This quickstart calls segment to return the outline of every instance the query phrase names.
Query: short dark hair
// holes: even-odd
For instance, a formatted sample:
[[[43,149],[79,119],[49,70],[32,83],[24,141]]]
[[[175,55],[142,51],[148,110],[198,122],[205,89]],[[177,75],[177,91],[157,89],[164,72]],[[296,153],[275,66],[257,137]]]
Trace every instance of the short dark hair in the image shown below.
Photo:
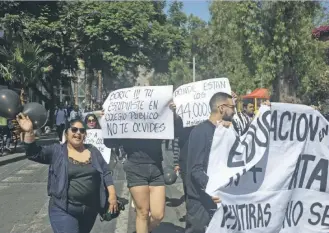
[[[78,119],[72,119],[74,120],[69,121],[67,125],[66,123],[65,132],[66,134],[68,130],[69,129],[76,123],[81,123],[86,130],[86,126],[85,124],[82,120]]]
[[[85,117],[84,123],[88,129],[88,127],[87,122],[88,124],[88,119],[89,117],[93,117],[95,119],[96,123],[96,125],[94,129],[101,129],[101,127],[99,123],[98,119],[95,114],[91,113],[89,115],[88,113]]]
[[[217,102],[222,101],[226,101],[228,99],[232,99],[232,96],[226,93],[220,92],[216,93],[211,97],[211,98],[209,102],[209,107],[210,105],[211,112],[216,112],[217,108]]]

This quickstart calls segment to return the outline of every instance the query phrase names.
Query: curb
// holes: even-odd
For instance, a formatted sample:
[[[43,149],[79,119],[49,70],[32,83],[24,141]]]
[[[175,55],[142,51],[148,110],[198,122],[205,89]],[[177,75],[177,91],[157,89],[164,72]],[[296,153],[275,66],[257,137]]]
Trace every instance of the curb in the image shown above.
[[[5,159],[1,161],[0,162],[0,167],[6,165],[10,163],[16,162],[26,159],[25,153],[18,153],[18,155],[17,156],[13,156],[12,158]],[[7,156],[11,156],[9,155],[4,155]]]
[[[0,158],[0,167],[11,163],[20,161],[26,159],[24,146],[18,146],[17,145],[16,152],[12,154],[7,154],[1,157]],[[51,135],[44,136],[40,136],[37,140],[38,144],[40,145],[44,145],[51,144],[57,141],[53,134],[49,134]]]

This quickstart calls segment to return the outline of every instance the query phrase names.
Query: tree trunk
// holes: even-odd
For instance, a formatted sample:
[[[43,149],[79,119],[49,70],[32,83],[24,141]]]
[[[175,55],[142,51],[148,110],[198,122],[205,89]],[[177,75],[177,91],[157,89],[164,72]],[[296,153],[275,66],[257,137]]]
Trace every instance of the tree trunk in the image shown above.
[[[289,67],[285,67],[280,76],[278,74],[274,81],[273,79],[272,86],[273,91],[272,96],[272,101],[275,102],[294,102],[296,101],[298,84],[296,81],[295,73],[293,69]]]
[[[86,69],[85,76],[86,74],[85,81],[85,102],[86,106],[91,106],[91,97],[92,87],[92,83],[94,79],[94,74],[93,69],[86,67]]]

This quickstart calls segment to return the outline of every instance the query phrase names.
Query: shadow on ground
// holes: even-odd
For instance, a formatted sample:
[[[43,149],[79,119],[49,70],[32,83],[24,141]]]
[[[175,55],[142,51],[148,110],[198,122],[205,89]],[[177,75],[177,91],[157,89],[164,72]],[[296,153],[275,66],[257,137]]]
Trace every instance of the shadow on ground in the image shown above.
[[[170,198],[166,197],[166,206],[171,207],[177,207],[181,205],[185,202],[185,197],[183,196],[185,195],[181,196],[181,198],[177,199],[179,198]]]
[[[177,226],[171,223],[166,222],[162,222],[154,231],[151,232],[154,233],[184,233],[184,228]]]

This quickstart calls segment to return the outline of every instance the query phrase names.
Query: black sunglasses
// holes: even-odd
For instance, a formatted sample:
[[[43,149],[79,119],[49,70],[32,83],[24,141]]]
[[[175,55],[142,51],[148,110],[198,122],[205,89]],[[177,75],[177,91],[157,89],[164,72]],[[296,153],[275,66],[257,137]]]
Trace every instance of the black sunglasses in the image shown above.
[[[86,130],[87,129],[83,128],[71,127],[72,134],[73,133],[77,133],[78,131],[82,134],[85,134]]]

